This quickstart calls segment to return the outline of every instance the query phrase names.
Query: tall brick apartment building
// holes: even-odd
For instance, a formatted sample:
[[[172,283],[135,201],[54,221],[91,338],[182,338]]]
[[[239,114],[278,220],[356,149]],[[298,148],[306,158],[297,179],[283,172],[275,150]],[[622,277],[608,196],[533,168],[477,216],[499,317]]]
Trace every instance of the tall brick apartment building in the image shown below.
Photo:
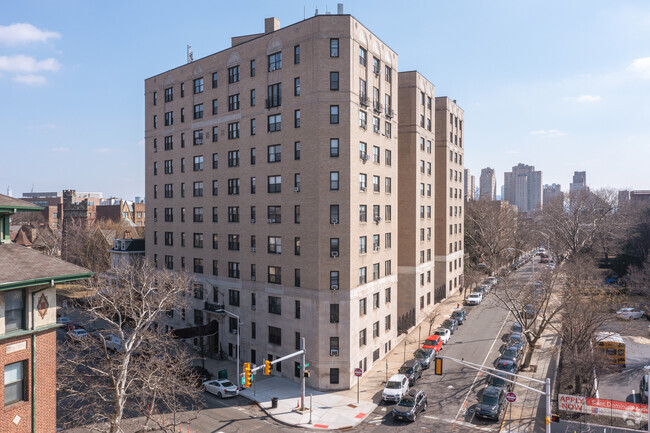
[[[18,211],[42,211],[38,206],[0,194],[0,309],[0,366],[3,372],[4,383],[0,388],[0,398],[4,403],[0,409],[0,432],[23,433],[31,432],[47,433],[56,432],[56,284],[88,278],[91,274],[87,270],[25,247],[11,243],[9,236],[9,218]]]
[[[159,267],[193,272],[195,311],[174,313],[167,326],[181,329],[217,320],[220,331],[207,342],[211,352],[223,349],[233,360],[238,352],[236,333],[240,334],[242,360],[258,363],[293,352],[304,336],[311,375],[307,385],[321,389],[343,389],[351,387],[354,368],[371,369],[399,342],[398,332],[418,324],[451,289],[444,283],[435,297],[434,265],[439,253],[434,251],[434,181],[437,135],[434,123],[438,106],[432,84],[417,73],[398,74],[398,54],[354,17],[340,13],[329,15],[318,15],[282,28],[276,18],[266,18],[264,33],[234,37],[229,48],[146,79],[146,257]],[[296,362],[277,363],[274,373],[290,378],[300,377]],[[238,315],[242,324],[215,311],[223,308]],[[462,161],[453,165],[462,172]]]

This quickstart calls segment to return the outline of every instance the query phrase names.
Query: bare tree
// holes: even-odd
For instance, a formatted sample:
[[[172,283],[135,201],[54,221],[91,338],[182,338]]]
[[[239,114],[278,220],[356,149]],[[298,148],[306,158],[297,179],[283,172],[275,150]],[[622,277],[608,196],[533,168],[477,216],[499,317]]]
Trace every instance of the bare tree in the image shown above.
[[[92,222],[79,219],[70,219],[66,223],[62,237],[62,259],[86,268],[93,272],[97,275],[108,270],[110,266],[110,256],[108,250],[111,246],[103,231],[105,227],[103,222]]]
[[[42,252],[47,255],[55,256],[59,256],[61,252],[61,243],[62,241],[61,230],[45,226],[38,229],[36,238],[33,243],[33,248]]]
[[[470,290],[479,283],[486,277],[485,273],[477,268],[473,265],[466,264],[463,275],[463,300],[465,300]]]
[[[130,429],[138,430],[153,425],[163,431],[175,431],[173,426],[163,424],[160,418],[153,416],[156,411],[175,413],[181,409],[192,410],[200,400],[198,389],[187,377],[186,369],[191,365],[190,356],[170,334],[157,329],[157,323],[167,311],[185,306],[188,301],[189,278],[185,275],[154,269],[144,262],[134,266],[123,266],[92,282],[90,289],[95,294],[85,300],[82,309],[89,328],[98,327],[103,329],[79,341],[69,341],[59,347],[58,382],[60,407],[70,408],[62,417],[66,426],[84,425],[94,431],[110,433],[122,433],[127,423]],[[109,335],[116,337],[122,344],[116,351],[109,350]]]

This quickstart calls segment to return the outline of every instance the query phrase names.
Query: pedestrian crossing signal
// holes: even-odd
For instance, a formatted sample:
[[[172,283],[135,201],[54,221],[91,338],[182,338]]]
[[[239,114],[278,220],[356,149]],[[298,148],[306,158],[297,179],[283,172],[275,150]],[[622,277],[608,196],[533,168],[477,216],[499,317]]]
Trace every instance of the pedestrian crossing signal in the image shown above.
[[[442,375],[443,373],[443,359],[441,358],[436,357],[435,359],[435,363],[434,368],[435,375]]]

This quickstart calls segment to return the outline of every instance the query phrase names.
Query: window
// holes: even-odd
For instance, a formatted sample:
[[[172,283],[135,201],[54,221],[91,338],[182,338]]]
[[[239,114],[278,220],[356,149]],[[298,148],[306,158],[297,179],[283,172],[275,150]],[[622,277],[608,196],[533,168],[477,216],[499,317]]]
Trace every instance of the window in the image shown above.
[[[164,163],[164,173],[167,174],[173,174],[173,160],[165,160]],[[157,166],[158,165],[154,165],[154,170],[156,170]]]
[[[14,290],[4,292],[4,297],[5,309],[4,313],[5,323],[5,333],[16,330],[25,329],[25,306],[24,293],[22,289]]]
[[[339,122],[339,106],[337,105],[330,105],[330,124],[338,124]]]
[[[154,91],[153,94],[153,105],[156,106],[157,104],[157,92]]]
[[[380,177],[378,176],[373,176],[373,191],[376,192],[380,192]]]
[[[203,143],[203,130],[197,130],[193,131],[193,145],[202,145]]]
[[[296,45],[295,47],[294,45],[294,64],[299,64],[300,62],[300,45]]]
[[[295,205],[294,208],[294,223],[296,224],[300,224],[300,205]]]
[[[193,165],[193,171],[203,171],[203,156],[194,156]]]
[[[232,278],[236,278],[239,279],[240,277],[240,264],[237,262],[229,262],[228,265],[228,277]]]
[[[367,205],[360,205],[359,221],[362,222],[367,222]]]
[[[196,104],[198,105],[194,105],[194,120],[203,118],[203,104]]]
[[[165,255],[164,258],[164,262],[165,262],[164,266],[166,269],[173,270],[173,256],[169,255]]]
[[[250,153],[250,163],[251,165],[255,165],[256,163],[256,148],[251,148]]]
[[[228,154],[228,167],[237,167],[240,165],[239,162],[239,157],[240,155],[238,150],[234,151],[229,151]]]
[[[202,197],[203,195],[203,182],[194,182],[193,185],[193,196],[196,197]]]
[[[250,120],[250,134],[251,136],[256,135],[256,120],[257,119],[253,118],[251,119]]]
[[[300,160],[301,143],[302,142],[298,141],[294,143],[294,160]]]
[[[171,88],[166,88],[164,91],[164,101],[167,102],[172,102],[173,100],[173,87],[169,87]]]
[[[268,296],[268,312],[271,314],[281,315],[281,297],[272,296]]]
[[[295,173],[294,176],[294,190],[295,192],[299,192],[300,190],[301,179],[300,178],[300,173]]]
[[[366,330],[365,328],[359,332],[359,347],[362,347],[366,345],[367,344],[366,337]]]
[[[339,271],[330,271],[330,288],[331,290],[333,286],[334,287],[338,288],[339,286]]]
[[[165,222],[173,222],[173,208],[165,208],[164,212],[165,214]]]
[[[367,314],[367,305],[366,303],[367,299],[365,298],[363,298],[359,300],[359,316],[363,316]]]
[[[181,98],[185,96],[185,83],[181,83],[180,88],[181,94]]]
[[[212,215],[212,222],[217,223],[218,223],[218,207],[213,207],[212,210],[213,210]]]
[[[380,163],[380,148],[377,146],[373,146],[373,162],[376,163]]]
[[[203,78],[198,78],[193,81],[194,85],[194,94],[202,93],[203,91],[204,82]]]
[[[387,166],[391,166],[392,162],[392,154],[391,150],[386,149],[385,152],[385,163]]]
[[[250,77],[255,77],[256,73],[256,63],[254,59],[250,61]]]
[[[238,206],[232,207],[234,206],[230,206],[229,208],[228,206],[228,222],[239,222],[239,208]]]
[[[338,91],[339,89],[339,72],[337,71],[334,71],[330,72],[330,90],[334,91]]]
[[[377,117],[373,116],[373,132],[380,134],[380,119]]]
[[[359,47],[359,63],[364,66],[368,65],[367,64],[367,50],[362,47]]]
[[[363,173],[360,173],[359,176],[359,182],[360,190],[362,191],[366,191],[367,189],[367,174]]]
[[[339,323],[339,304],[330,304],[330,323]]]
[[[379,263],[375,263],[374,265],[373,263],[373,280],[376,280],[380,278],[380,276]]]
[[[240,189],[240,179],[236,178],[234,179],[228,179],[228,195],[239,195]]]
[[[330,157],[338,157],[339,155],[339,139],[337,138],[331,138],[330,141]]]
[[[181,123],[184,123],[185,121],[185,109],[183,108],[181,108]]]
[[[240,65],[229,68],[228,69],[228,82],[230,83],[234,83],[239,81],[240,79]]]
[[[234,139],[239,138],[239,122],[228,123],[228,139]]]
[[[194,207],[193,210],[193,222],[203,222],[203,208],[201,207]]]
[[[270,344],[279,345],[281,345],[281,328],[270,326],[268,328],[268,336],[269,336],[268,340]]]
[[[339,238],[330,238],[330,256],[333,257],[337,257],[339,253]]]
[[[184,148],[185,146],[185,133],[181,133],[181,147]]]
[[[330,39],[330,57],[339,57],[339,39],[337,38],[334,38]]]
[[[359,269],[359,284],[366,284],[367,280],[367,268],[365,267],[363,267]]]
[[[256,217],[256,208],[255,206],[251,206],[250,210],[251,216],[251,223],[255,223]]]
[[[387,138],[391,138],[392,136],[392,126],[390,122],[385,122],[385,135]]]
[[[237,290],[229,289],[229,305],[236,306],[240,306],[240,292]]]
[[[235,251],[239,251],[240,249],[240,236],[237,234],[228,234],[228,250]]]
[[[373,237],[373,250],[375,251],[379,251],[380,247],[380,238],[379,234],[374,234]]]
[[[367,129],[367,114],[365,111],[361,110],[359,112],[359,126],[364,129]]]
[[[367,252],[367,237],[365,236],[360,236],[359,239],[359,253],[364,254]]]
[[[271,223],[281,223],[281,206],[268,206],[267,209],[268,222]]]
[[[392,273],[392,264],[391,260],[386,260],[385,263],[385,275],[391,275]]]
[[[267,192],[270,193],[280,193],[281,191],[281,176],[279,175],[275,175],[273,176],[268,176],[268,188]]]
[[[274,114],[276,115],[272,115],[268,116],[267,127],[267,131],[270,132],[274,132],[281,131],[281,114]]]
[[[268,56],[268,70],[269,72],[281,69],[282,67],[282,54],[282,52],[275,53]]]
[[[296,77],[294,80],[294,96],[300,96],[300,77]]]
[[[391,328],[391,315],[387,315],[385,318],[385,331],[389,331]]]
[[[367,95],[367,85],[366,81],[361,78],[359,80],[359,94],[361,106],[362,105],[367,107],[368,106]]]
[[[300,128],[301,124],[301,110],[297,109],[299,110],[294,110],[294,127],[296,128]]]
[[[203,273],[203,259],[199,258],[194,258],[193,261],[193,269],[194,273]]]
[[[251,194],[255,194],[256,192],[256,177],[251,177],[250,180],[250,192]]]
[[[375,338],[379,337],[379,321],[373,323],[373,338]]]
[[[4,384],[5,406],[21,401],[27,400],[25,373],[26,370],[25,365],[25,361],[22,361],[6,365],[4,371]]]
[[[173,246],[173,232],[165,232],[164,237],[164,244],[167,246]]]
[[[251,89],[250,92],[250,106],[255,106],[256,104],[256,93],[255,89]]]
[[[268,146],[268,153],[267,162],[272,163],[281,161],[281,145],[277,144],[279,145],[274,145]]]
[[[164,137],[164,150],[172,150],[173,148],[173,136],[168,136]]]
[[[380,62],[377,58],[373,56],[373,73],[378,75],[379,74],[381,73]]]
[[[385,179],[385,192],[387,193],[391,193],[392,191],[392,182],[391,178],[387,177]]]
[[[330,190],[339,190],[339,172],[330,172]]]
[[[218,180],[213,180],[212,185],[212,195],[214,196],[218,196]]]
[[[296,287],[300,287],[301,285],[300,269],[294,269],[294,286]]]
[[[267,252],[270,254],[281,254],[282,248],[282,246],[281,237],[268,236]]]
[[[169,126],[173,125],[173,112],[166,112],[164,115],[164,122],[165,126]],[[157,118],[158,117],[154,116],[154,128],[156,127],[155,124],[156,124]]]
[[[339,222],[339,205],[330,205],[330,223],[333,224],[338,224]]]
[[[240,106],[240,94],[229,95],[229,102],[228,111],[232,111],[239,110]]]
[[[282,94],[281,89],[281,83],[276,83],[268,86],[268,98],[266,102],[266,108],[277,107],[281,105],[281,98]]]

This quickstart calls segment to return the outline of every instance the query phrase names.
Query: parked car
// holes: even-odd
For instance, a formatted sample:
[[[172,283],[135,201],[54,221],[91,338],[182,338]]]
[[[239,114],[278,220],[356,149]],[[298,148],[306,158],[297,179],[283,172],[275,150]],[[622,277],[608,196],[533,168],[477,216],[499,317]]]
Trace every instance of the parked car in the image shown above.
[[[519,364],[521,357],[521,353],[522,353],[517,347],[513,346],[509,347],[507,347],[501,354],[499,360],[508,360],[512,361],[517,365]]]
[[[534,306],[532,304],[528,304],[523,307],[522,312],[523,316],[530,319],[534,318],[536,314]]]
[[[216,380],[212,380],[206,381],[202,383],[202,387],[208,392],[212,394],[217,396],[218,398],[233,397],[239,394],[239,389],[230,380],[226,379],[220,379]]]
[[[72,323],[72,321],[69,317],[65,316],[61,316],[57,317],[57,323],[62,325],[66,325],[70,323]]]
[[[115,351],[120,352],[124,351],[124,349],[122,341],[120,338],[115,336],[111,334],[107,334],[109,335],[104,335],[104,339],[106,346],[106,348]]]
[[[421,378],[422,374],[422,366],[417,359],[413,359],[405,362],[399,369],[398,373],[404,375],[408,378],[410,386],[414,385],[417,379]]]
[[[506,391],[510,391],[514,388],[514,384],[503,379],[515,380],[515,377],[506,374],[502,372],[497,372],[493,374],[495,375],[490,375],[487,382],[488,386],[491,386],[504,389]]]
[[[521,333],[523,332],[523,328],[521,324],[518,322],[514,322],[511,327],[510,331],[512,332],[510,333]]]
[[[467,317],[466,311],[462,310],[456,310],[452,312],[451,317],[457,321],[459,325],[462,325]]]
[[[442,340],[439,335],[430,335],[425,341],[422,347],[422,349],[431,349],[437,354],[440,349],[441,351],[443,344]]]
[[[474,288],[472,293],[479,293],[484,297],[486,296],[487,292],[486,287],[482,285]]]
[[[443,345],[448,343],[449,337],[450,339],[451,334],[450,330],[446,328],[438,328],[435,332],[434,330],[434,335],[438,335],[440,336],[443,343]]]
[[[488,282],[489,280],[492,286],[493,286],[497,284],[498,282],[498,278],[495,276],[491,276],[487,278]]]
[[[478,417],[485,418],[497,421],[499,420],[505,408],[505,391],[501,388],[489,386],[482,392],[477,405],[476,414]]]
[[[509,337],[509,341],[507,343],[508,347],[512,346],[517,347],[521,352],[526,346],[526,342],[527,344],[525,337],[520,333],[511,333]]]
[[[80,322],[76,321],[71,321],[73,322],[70,322],[65,325],[66,331],[70,331],[76,329],[84,329],[82,324]]]
[[[85,339],[88,338],[89,335],[85,329],[79,328],[77,329],[72,329],[68,331],[66,333],[69,338],[74,341],[80,342]]]
[[[436,352],[432,349],[417,349],[414,353],[414,358],[418,360],[422,366],[422,369],[428,369],[435,358]]]
[[[616,312],[616,317],[619,319],[625,320],[629,320],[638,319],[644,316],[644,312],[640,310],[633,308],[622,308]]]
[[[499,360],[496,365],[496,369],[502,371],[509,373],[514,373],[516,374],[518,370],[516,365],[513,361],[507,360]]]
[[[457,328],[458,325],[456,320],[451,318],[443,321],[441,327],[444,328],[448,329],[450,332],[450,334],[453,334]]]
[[[393,419],[398,420],[398,419],[402,420],[415,421],[419,413],[424,412],[427,408],[427,397],[423,390],[410,389],[407,394],[402,397],[392,411]]]
[[[405,375],[401,374],[395,374],[390,377],[386,384],[384,389],[382,393],[382,399],[385,401],[392,401],[397,402],[408,392],[409,388],[409,380]]]
[[[481,303],[483,299],[483,295],[477,292],[473,292],[466,298],[465,303],[468,305],[477,305]]]

